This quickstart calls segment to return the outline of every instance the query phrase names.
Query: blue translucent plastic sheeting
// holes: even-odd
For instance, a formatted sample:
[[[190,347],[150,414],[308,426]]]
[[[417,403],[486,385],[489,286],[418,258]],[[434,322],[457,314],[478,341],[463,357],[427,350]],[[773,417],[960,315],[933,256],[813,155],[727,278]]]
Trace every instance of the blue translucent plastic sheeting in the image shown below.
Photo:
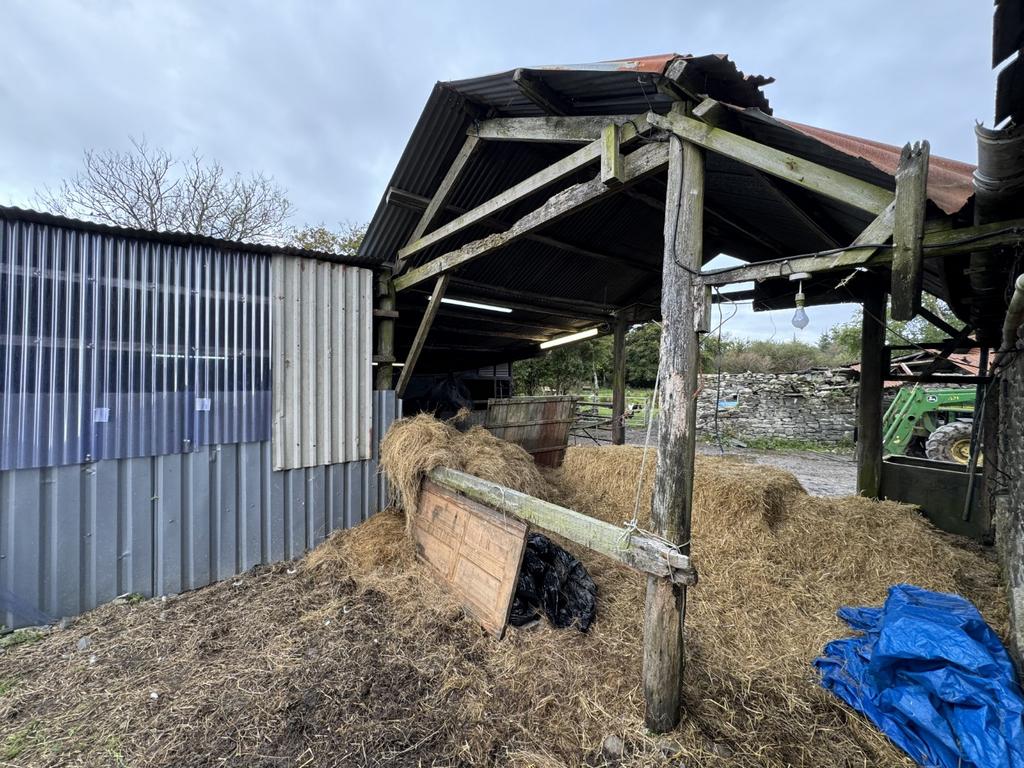
[[[837,614],[853,629],[863,634],[830,642],[815,664],[822,674],[822,685],[864,715],[922,766],[948,768],[1024,768],[1024,701],[1011,660],[999,639],[970,602],[957,595],[937,593],[910,585],[892,586],[883,607],[842,607]]]

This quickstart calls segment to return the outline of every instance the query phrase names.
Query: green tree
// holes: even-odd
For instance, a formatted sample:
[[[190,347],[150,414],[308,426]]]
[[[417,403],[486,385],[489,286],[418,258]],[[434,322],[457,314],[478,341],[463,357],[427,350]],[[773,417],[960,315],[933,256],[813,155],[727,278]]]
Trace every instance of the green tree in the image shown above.
[[[827,331],[820,337],[818,346],[835,365],[855,362],[860,358],[861,343],[862,311],[858,311],[855,317],[849,321],[837,325]],[[918,316],[909,321],[897,321],[887,318],[887,344],[899,345],[911,343],[928,343],[941,341],[946,338],[945,332],[934,326],[922,317]],[[960,327],[962,323],[943,301],[925,292],[922,296],[922,306],[954,327]]]
[[[627,384],[634,387],[653,387],[659,366],[661,330],[659,324],[652,322],[633,327],[627,334],[625,348]]]
[[[540,393],[544,388],[553,390],[555,394],[567,394],[588,383],[588,377],[592,375],[594,354],[585,343],[551,349],[534,358],[518,361],[513,364],[513,376],[518,394],[533,395]]]

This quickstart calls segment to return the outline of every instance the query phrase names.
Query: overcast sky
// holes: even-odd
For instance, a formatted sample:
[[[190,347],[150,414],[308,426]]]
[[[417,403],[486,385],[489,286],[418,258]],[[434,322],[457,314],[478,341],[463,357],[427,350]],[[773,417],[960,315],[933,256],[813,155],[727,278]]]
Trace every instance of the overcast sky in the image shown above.
[[[927,137],[935,154],[975,162],[974,121],[991,122],[994,82],[990,69],[992,3],[975,0],[856,0],[852,2],[737,0],[672,0],[662,3],[519,1],[328,2],[272,0],[268,2],[3,0],[4,43],[0,48],[0,203],[30,206],[32,192],[77,170],[84,148],[124,148],[131,134],[180,154],[197,150],[236,171],[263,170],[285,187],[297,210],[295,224],[367,220],[371,216],[434,82],[541,64],[586,62],[660,53],[728,53],[743,71],[777,77],[766,91],[777,116],[895,144]],[[791,336],[787,312],[774,319],[743,310],[726,328],[735,335]],[[813,323],[800,337],[813,341],[829,324],[850,317],[850,307],[809,309]]]

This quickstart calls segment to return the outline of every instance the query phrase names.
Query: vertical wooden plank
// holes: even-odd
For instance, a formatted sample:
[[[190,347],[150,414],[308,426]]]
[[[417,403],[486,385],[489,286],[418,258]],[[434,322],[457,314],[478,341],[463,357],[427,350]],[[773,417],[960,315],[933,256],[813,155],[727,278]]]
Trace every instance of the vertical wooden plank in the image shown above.
[[[609,186],[622,183],[626,177],[623,159],[620,147],[620,135],[621,127],[616,124],[608,124],[602,131],[601,158],[601,182]]]
[[[886,293],[880,288],[868,293],[863,304],[861,366],[858,394],[857,479],[857,490],[860,495],[876,499],[879,492],[882,461],[882,394],[884,377],[883,364],[886,321]]]
[[[396,387],[396,393],[399,398],[403,397],[427,338],[431,325],[438,311],[450,280],[450,273],[440,274],[436,282],[427,307],[406,359]]]
[[[624,444],[626,430],[624,421],[625,409],[626,376],[625,353],[625,340],[627,328],[627,323],[624,314],[620,313],[617,317],[614,329],[613,348],[612,395],[612,444],[619,445]]]
[[[922,244],[927,197],[926,188],[930,149],[928,141],[912,145],[908,144],[903,147],[896,175],[895,215],[893,237],[893,258],[891,276],[891,315],[894,320],[911,320],[915,315],[920,299],[923,280],[923,255]]]
[[[377,323],[377,355],[380,359],[377,370],[376,385],[376,390],[390,390],[393,385],[393,364],[387,360],[393,360],[395,352],[394,343],[394,332],[395,322],[393,318],[383,317]],[[384,272],[377,276],[377,287],[378,307],[382,310],[389,312],[394,311],[396,306],[396,296],[391,274]]]
[[[697,330],[702,323],[704,291],[696,276],[702,264],[702,231],[704,180],[704,167],[701,149],[672,136],[669,145],[668,187],[666,194],[665,247],[663,263],[660,416],[652,511],[654,532],[679,546],[684,555],[689,553],[694,465],[699,352]],[[685,587],[661,578],[649,577],[645,605],[644,630],[644,687],[646,707],[645,722],[652,731],[665,732],[675,727],[680,720],[681,688],[684,654],[683,628],[686,596]]]

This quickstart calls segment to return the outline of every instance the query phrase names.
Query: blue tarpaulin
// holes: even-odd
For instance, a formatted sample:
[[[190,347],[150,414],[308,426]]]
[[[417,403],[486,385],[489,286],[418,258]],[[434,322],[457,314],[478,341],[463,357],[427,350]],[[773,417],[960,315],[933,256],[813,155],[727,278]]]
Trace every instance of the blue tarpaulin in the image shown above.
[[[970,602],[957,595],[937,593],[910,585],[892,586],[883,607],[842,607],[837,614],[853,629],[864,634],[830,642],[815,664],[822,674],[822,685],[855,709],[867,716],[877,727],[921,765],[930,768],[1024,768],[1024,701],[1011,660],[999,639]]]

